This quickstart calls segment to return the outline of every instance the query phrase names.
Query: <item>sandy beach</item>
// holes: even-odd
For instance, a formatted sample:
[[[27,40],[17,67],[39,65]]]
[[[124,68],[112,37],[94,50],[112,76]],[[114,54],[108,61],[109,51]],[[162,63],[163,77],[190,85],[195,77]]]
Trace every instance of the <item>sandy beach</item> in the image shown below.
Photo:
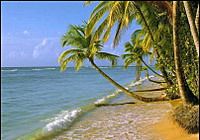
[[[165,101],[165,102],[144,103],[128,104],[112,106],[105,106],[99,107],[92,112],[81,118],[82,119],[73,125],[69,130],[54,138],[54,140],[60,140],[64,139],[71,140],[131,140],[189,140],[194,140],[198,139],[198,135],[189,135],[170,119],[169,115],[174,105],[170,102]],[[140,89],[145,87],[147,89],[153,86],[158,87],[157,85],[148,82],[143,84],[144,85],[136,88]],[[162,91],[154,92],[154,96],[162,94]],[[149,96],[149,93],[142,94],[148,96]],[[125,103],[126,101],[122,101]]]
[[[169,114],[166,114],[166,116],[162,118],[162,120],[157,123],[152,127],[154,132],[158,133],[163,140],[198,140],[199,138],[199,134],[189,134],[175,122],[174,122]]]

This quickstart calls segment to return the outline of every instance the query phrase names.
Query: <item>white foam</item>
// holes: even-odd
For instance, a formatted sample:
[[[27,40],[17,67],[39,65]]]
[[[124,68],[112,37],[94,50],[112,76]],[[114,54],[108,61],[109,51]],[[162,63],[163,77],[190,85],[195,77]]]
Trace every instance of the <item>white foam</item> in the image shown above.
[[[117,89],[116,92],[117,93],[122,92],[122,90],[121,89]],[[125,89],[129,90],[128,86],[127,88],[126,86]]]
[[[105,102],[106,98],[104,97],[100,99],[98,99],[98,100],[93,103],[95,104],[99,104]]]
[[[55,70],[57,68],[45,68],[43,69],[51,70]]]
[[[44,69],[31,69],[34,71],[39,71]]]
[[[41,68],[43,69],[37,68],[35,68],[31,70],[35,71],[48,70],[55,70],[57,68]]]
[[[132,87],[135,86],[143,84],[142,83],[142,81],[138,80],[140,81],[133,82],[128,85]]]
[[[0,70],[3,71],[10,72],[14,72],[18,70],[19,69],[12,69],[10,70]]]
[[[115,94],[117,93],[112,93],[114,94],[107,95],[107,96],[97,100],[97,101],[94,102],[94,104],[100,104],[105,102],[107,98],[108,99],[111,98],[117,95]]]
[[[146,80],[149,78],[146,77],[144,78],[139,78],[141,79],[135,82],[134,81],[132,82],[127,86],[131,87],[130,86],[132,87],[140,85]],[[152,75],[150,76],[148,77],[151,78],[156,77]]]
[[[94,104],[100,104],[105,102],[106,100],[107,99],[112,97],[116,95],[116,93],[122,92],[122,90],[118,89],[116,89],[115,93],[112,94],[97,100],[97,101],[94,102]],[[143,78],[144,79],[140,78],[140,80],[136,81],[137,82],[132,82],[126,87],[124,88],[128,90],[129,90],[129,87],[138,86],[136,85],[141,85],[144,81],[148,79],[147,77]],[[150,76],[149,77],[149,78],[156,77],[152,75]]]
[[[51,131],[56,130],[54,129],[59,129],[63,128],[67,126],[75,120],[75,117],[76,119],[79,114],[80,114],[81,110],[79,107],[78,109],[77,109],[70,111],[63,111],[54,118],[53,119],[53,120],[44,127],[44,130],[48,132]]]
[[[110,98],[115,96],[117,94],[114,93],[112,94],[111,94],[107,96],[106,97],[106,98]]]
[[[155,77],[156,76],[152,75],[150,76],[148,77],[151,78]]]

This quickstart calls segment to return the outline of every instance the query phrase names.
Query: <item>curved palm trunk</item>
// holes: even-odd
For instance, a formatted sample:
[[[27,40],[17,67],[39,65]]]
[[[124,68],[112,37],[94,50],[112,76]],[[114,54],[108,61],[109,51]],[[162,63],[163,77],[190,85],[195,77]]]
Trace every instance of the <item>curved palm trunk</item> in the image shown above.
[[[167,82],[161,81],[157,81],[153,80],[148,77],[146,78],[151,82],[159,84],[165,83]]]
[[[133,92],[145,92],[158,91],[162,91],[168,89],[166,88],[159,88],[157,89],[151,89],[141,90],[137,90]]]
[[[191,9],[189,2],[190,1],[183,1],[184,6],[188,20],[192,36],[193,36],[193,40],[195,45],[198,56],[199,56],[199,38],[198,34],[197,29],[194,22]]]
[[[164,67],[161,67],[160,70],[164,77],[164,79],[166,82],[169,88],[170,87],[174,84],[173,83],[171,79],[170,79]]]
[[[152,71],[152,72],[161,77],[164,77],[152,69],[149,65],[147,65],[145,61],[140,57],[140,59],[146,67]]]
[[[137,95],[130,91],[125,88],[118,83],[116,82],[106,74],[96,65],[92,59],[89,59],[90,63],[91,61],[92,66],[94,66],[97,71],[112,84],[119,89],[129,96],[130,96],[142,101],[147,102],[159,101],[168,100],[164,97],[150,98],[148,98]]]
[[[153,33],[152,33],[150,28],[141,10],[139,6],[133,1],[133,3],[136,9],[137,9],[143,20],[147,29],[148,30],[152,41],[155,42],[153,35]],[[169,87],[173,85],[173,83],[171,79],[169,79],[169,77],[166,70],[165,70],[164,66],[160,66],[160,70],[166,82]],[[155,51],[157,58],[161,57],[160,56],[159,52],[158,52],[156,48]],[[159,46],[156,42],[156,44],[159,48],[163,48],[160,46]]]
[[[165,83],[167,82],[157,81],[153,80],[149,78],[148,79],[149,81],[155,83],[160,84]]]
[[[192,92],[188,86],[184,75],[183,69],[181,64],[180,55],[180,47],[178,35],[178,25],[179,27],[178,21],[180,21],[179,14],[180,14],[178,9],[179,5],[179,2],[177,1],[173,1],[173,17],[172,15],[173,23],[173,37],[174,53],[175,65],[176,71],[176,75],[179,88],[180,95],[184,103],[189,104],[194,104],[198,102],[198,100],[196,96],[194,96]]]
[[[149,81],[155,83],[159,84],[166,83],[165,81],[156,81],[149,78],[148,70],[146,74],[148,76],[146,76]]]

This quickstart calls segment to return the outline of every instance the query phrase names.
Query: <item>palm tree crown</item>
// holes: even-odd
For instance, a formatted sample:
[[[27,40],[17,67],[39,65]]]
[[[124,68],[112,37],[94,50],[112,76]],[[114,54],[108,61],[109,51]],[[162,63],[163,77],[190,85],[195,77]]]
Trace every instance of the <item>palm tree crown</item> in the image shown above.
[[[116,61],[118,57],[119,56],[105,52],[102,52],[101,50],[103,46],[102,42],[99,40],[93,40],[93,35],[92,33],[88,36],[86,38],[85,33],[86,24],[83,25],[79,26],[74,25],[70,25],[69,29],[66,34],[62,37],[61,41],[62,43],[62,47],[69,46],[71,46],[71,48],[63,52],[60,56],[58,60],[61,66],[61,70],[65,70],[67,66],[68,63],[72,61],[73,63],[74,61],[76,70],[79,70],[83,64],[84,60],[88,59],[89,60],[94,60],[94,58],[103,59],[109,60],[112,64],[113,66],[118,62]]]

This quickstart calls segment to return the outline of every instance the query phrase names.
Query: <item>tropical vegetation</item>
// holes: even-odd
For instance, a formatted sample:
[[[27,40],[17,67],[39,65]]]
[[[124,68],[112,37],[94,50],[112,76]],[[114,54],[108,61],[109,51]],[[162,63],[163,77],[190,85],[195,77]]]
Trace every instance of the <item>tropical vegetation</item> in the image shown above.
[[[167,100],[180,98],[183,103],[183,110],[193,107],[198,108],[199,102],[199,2],[191,1],[151,1],[100,1],[93,11],[87,23],[82,26],[71,25],[66,35],[62,36],[62,46],[70,46],[73,48],[63,52],[60,56],[59,61],[61,65],[61,69],[64,70],[70,61],[74,61],[77,71],[82,65],[84,60],[88,59],[92,66],[111,83],[125,93],[133,97],[146,102],[155,101]],[[146,98],[134,93],[133,91],[130,91],[115,81],[100,69],[95,62],[96,59],[106,59],[112,62],[112,66],[116,64],[118,56],[116,55],[100,51],[104,47],[103,45],[111,36],[111,32],[117,25],[115,32],[113,41],[114,47],[117,47],[124,31],[131,26],[131,25],[135,19],[140,26],[141,24],[141,29],[134,31],[129,42],[124,43],[125,53],[121,56],[124,60],[124,65],[126,68],[135,63],[138,68],[138,76],[142,70],[149,70],[165,81],[155,81],[149,78],[148,79],[152,82],[161,83],[165,83],[166,91],[166,97],[150,98]],[[149,57],[156,62],[155,66],[157,71],[153,69],[144,61],[144,57]],[[183,122],[180,117],[176,117],[178,122],[182,124]],[[92,2],[86,0],[85,4],[88,5]],[[180,111],[179,107],[179,113],[185,111]],[[142,68],[144,64],[145,68]]]

